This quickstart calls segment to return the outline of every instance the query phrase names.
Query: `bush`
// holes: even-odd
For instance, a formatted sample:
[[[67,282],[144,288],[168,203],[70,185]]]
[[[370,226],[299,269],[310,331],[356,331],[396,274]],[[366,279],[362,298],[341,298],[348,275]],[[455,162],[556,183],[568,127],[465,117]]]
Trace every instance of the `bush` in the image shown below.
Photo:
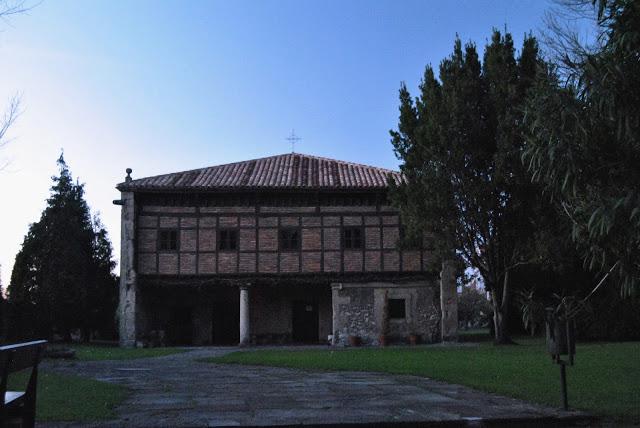
[[[490,304],[485,295],[484,290],[479,290],[475,288],[463,286],[461,292],[458,297],[458,320],[461,328],[476,328],[485,327],[490,323],[492,312]]]

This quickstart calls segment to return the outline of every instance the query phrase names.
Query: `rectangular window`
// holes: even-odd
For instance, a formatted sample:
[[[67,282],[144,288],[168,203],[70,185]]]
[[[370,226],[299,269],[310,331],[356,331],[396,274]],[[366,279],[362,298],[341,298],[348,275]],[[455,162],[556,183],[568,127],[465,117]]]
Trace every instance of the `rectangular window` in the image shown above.
[[[237,230],[231,229],[219,230],[218,235],[218,249],[222,251],[235,251],[238,247],[238,234]]]
[[[279,233],[279,244],[280,250],[287,251],[294,251],[299,250],[300,247],[299,230],[294,228],[288,228],[286,229],[281,229]]]
[[[345,227],[343,230],[343,243],[344,249],[363,249],[362,231],[362,227]]]
[[[389,318],[394,319],[404,319],[406,316],[405,299],[389,299],[388,302]]]
[[[178,234],[177,230],[161,230],[159,233],[159,250],[174,251],[178,249]]]

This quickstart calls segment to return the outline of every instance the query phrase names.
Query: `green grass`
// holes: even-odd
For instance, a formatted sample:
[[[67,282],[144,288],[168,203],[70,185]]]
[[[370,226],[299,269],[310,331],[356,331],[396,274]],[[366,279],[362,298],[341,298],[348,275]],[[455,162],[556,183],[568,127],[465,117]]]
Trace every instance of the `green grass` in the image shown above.
[[[473,346],[447,347],[433,347],[366,348],[342,350],[263,350],[232,353],[221,357],[207,359],[206,362],[275,366],[317,370],[370,371],[418,375],[530,401],[561,407],[559,367],[552,362],[541,340],[527,339],[517,346],[498,347],[485,343]],[[576,365],[567,369],[569,400],[570,406],[603,416],[623,417],[640,421],[640,342],[624,343],[604,343],[579,345],[576,353]]]
[[[459,330],[459,342],[492,342],[493,339],[488,328],[477,328],[479,329]]]
[[[125,387],[118,385],[77,376],[59,374],[40,369],[38,381],[37,412],[37,420],[42,421],[72,421],[85,422],[112,418],[116,416],[113,409],[126,398],[128,392]],[[75,345],[71,347],[76,351],[76,359],[82,361],[113,360],[124,360],[164,356],[186,351],[184,349],[174,348],[124,348],[84,345]],[[28,370],[10,376],[9,383],[9,390],[24,390],[27,382],[30,371]]]
[[[70,347],[76,351],[76,359],[83,361],[114,360],[126,360],[142,358],[157,357],[169,355],[184,352],[184,349],[176,348],[125,348],[101,346],[81,345],[75,345]]]
[[[38,380],[36,417],[38,421],[53,421],[60,420],[81,422],[105,419],[115,418],[114,408],[125,399],[128,393],[126,388],[122,386],[76,376],[64,375],[40,370]],[[26,371],[10,376],[9,383],[9,390],[24,390],[30,371]]]

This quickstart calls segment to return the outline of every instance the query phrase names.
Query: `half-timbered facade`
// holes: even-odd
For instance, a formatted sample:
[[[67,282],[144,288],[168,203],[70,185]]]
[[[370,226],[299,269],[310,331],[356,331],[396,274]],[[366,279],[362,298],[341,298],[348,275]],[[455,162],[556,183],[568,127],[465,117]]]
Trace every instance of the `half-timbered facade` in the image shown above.
[[[121,191],[122,220],[121,277],[119,316],[121,345],[132,346],[155,338],[167,344],[206,344],[319,343],[331,339],[334,344],[345,344],[350,336],[357,336],[365,343],[376,343],[386,313],[390,339],[403,340],[410,334],[418,335],[425,341],[440,340],[442,314],[449,312],[439,286],[455,287],[452,271],[440,279],[440,269],[433,259],[430,237],[411,247],[397,245],[402,231],[399,215],[387,200],[388,183],[402,178],[394,171],[294,153],[135,180],[129,176],[116,187]]]

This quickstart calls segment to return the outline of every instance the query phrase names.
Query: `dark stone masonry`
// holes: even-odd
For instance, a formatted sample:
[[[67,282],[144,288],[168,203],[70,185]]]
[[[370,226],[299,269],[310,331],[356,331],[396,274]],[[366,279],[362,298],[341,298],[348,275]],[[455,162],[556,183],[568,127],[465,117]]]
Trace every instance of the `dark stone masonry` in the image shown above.
[[[117,186],[123,195],[116,203],[122,206],[121,283],[119,314],[121,346],[143,345],[152,337],[161,337],[164,344],[324,343],[347,344],[349,336],[357,336],[365,344],[378,344],[383,321],[385,296],[393,300],[398,313],[389,319],[389,340],[406,342],[411,334],[426,342],[455,338],[455,320],[444,320],[441,313],[455,313],[455,272],[447,268],[441,282],[441,266],[434,260],[432,238],[427,235],[419,246],[401,249],[398,244],[403,229],[398,213],[387,201],[388,182],[402,180],[395,171],[297,154],[290,154],[135,180],[129,178]]]

